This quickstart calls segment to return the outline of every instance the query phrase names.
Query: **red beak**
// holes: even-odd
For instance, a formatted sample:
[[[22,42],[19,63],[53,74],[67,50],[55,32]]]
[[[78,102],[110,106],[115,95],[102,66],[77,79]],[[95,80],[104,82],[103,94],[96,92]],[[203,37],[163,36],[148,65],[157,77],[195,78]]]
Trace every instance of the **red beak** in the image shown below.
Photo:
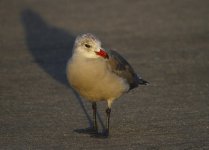
[[[103,50],[101,48],[99,52],[95,52],[96,54],[104,58],[109,58],[108,54]]]

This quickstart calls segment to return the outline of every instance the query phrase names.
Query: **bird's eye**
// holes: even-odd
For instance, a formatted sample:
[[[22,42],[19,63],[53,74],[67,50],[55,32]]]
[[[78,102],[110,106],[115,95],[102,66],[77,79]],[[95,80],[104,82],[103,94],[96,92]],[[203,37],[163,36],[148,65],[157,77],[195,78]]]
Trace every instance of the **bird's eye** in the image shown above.
[[[91,46],[92,45],[86,44],[85,43],[85,47],[90,48]]]

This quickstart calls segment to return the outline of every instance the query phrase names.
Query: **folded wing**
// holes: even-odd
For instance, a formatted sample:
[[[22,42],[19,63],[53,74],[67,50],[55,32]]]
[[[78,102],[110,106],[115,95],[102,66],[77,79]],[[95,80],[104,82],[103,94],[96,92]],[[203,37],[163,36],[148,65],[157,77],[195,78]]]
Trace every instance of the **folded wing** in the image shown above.
[[[139,84],[147,85],[148,83],[148,82],[144,80],[138,75],[135,72],[131,66],[120,54],[113,50],[108,50],[108,55],[109,57],[108,62],[110,66],[111,71],[127,81],[129,84],[130,88],[129,90],[133,89],[134,88],[138,87]]]

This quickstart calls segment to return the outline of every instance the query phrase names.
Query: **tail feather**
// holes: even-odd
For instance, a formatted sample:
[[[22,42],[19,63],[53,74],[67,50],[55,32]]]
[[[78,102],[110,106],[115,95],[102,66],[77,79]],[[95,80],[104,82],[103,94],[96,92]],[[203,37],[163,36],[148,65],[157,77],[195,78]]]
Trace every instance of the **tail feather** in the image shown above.
[[[138,82],[139,80],[139,84],[144,85],[149,85],[150,83],[149,82],[144,80],[145,79],[139,79]]]
[[[137,77],[135,81],[136,82],[131,83],[130,85],[130,89],[128,90],[131,90],[139,86],[140,85],[149,85],[150,83],[149,82],[144,80],[144,79]]]

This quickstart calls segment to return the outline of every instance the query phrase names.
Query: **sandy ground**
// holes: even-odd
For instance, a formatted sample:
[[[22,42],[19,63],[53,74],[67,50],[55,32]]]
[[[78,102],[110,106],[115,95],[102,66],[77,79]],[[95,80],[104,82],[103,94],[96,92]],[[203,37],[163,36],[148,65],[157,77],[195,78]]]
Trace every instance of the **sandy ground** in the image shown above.
[[[115,150],[120,149],[167,149],[209,149],[209,7],[209,0],[183,0],[179,1],[165,0],[152,1],[148,0],[131,1],[120,0],[106,1],[102,2],[94,0],[90,1],[72,0],[47,0],[43,1],[31,0],[26,1],[1,0],[0,5],[0,149],[5,150],[16,149],[85,149],[89,150],[96,149],[110,149]],[[65,65],[71,54],[72,45],[76,35],[88,32],[95,33],[103,42],[103,46],[115,49],[124,56],[141,76],[150,82],[151,86],[143,86],[125,95],[113,104],[111,120],[111,135],[108,139],[95,138],[90,135],[75,132],[90,126],[92,117],[91,104],[86,102],[73,92],[67,83],[65,75]],[[105,113],[106,103],[102,101],[99,105],[99,127],[101,132],[105,123]]]

